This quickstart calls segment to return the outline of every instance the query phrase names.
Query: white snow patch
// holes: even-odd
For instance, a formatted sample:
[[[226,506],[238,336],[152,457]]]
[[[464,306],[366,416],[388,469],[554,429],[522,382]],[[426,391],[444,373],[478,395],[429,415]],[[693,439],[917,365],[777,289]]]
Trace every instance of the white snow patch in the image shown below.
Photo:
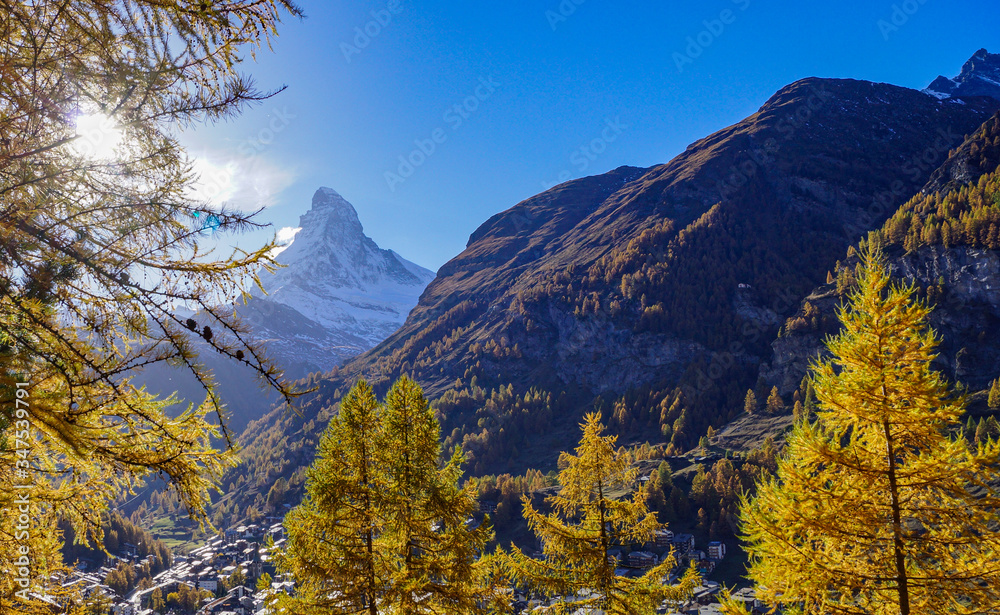
[[[301,227],[283,227],[277,232],[277,236],[276,238],[279,243],[284,244],[290,243],[298,233],[302,230]]]
[[[926,94],[934,97],[940,100],[944,100],[950,98],[950,95],[945,93],[939,92],[928,88],[921,91]]]

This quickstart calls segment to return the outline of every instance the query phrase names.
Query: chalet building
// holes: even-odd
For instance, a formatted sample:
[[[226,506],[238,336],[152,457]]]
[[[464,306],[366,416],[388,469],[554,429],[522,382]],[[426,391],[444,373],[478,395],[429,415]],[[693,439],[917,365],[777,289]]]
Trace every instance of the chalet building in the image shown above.
[[[629,566],[633,568],[650,568],[656,565],[658,562],[657,556],[651,552],[643,551],[635,551],[630,553],[628,557],[629,561]]]
[[[718,541],[713,541],[708,544],[708,557],[717,560],[723,560],[726,554],[726,547],[725,543]]]
[[[683,534],[676,534],[673,538],[672,545],[677,555],[682,555],[687,553],[695,547],[695,539],[693,535],[681,533]]]
[[[654,543],[656,547],[662,548],[671,547],[674,539],[674,533],[670,530],[663,529],[659,530],[656,530],[654,538]]]

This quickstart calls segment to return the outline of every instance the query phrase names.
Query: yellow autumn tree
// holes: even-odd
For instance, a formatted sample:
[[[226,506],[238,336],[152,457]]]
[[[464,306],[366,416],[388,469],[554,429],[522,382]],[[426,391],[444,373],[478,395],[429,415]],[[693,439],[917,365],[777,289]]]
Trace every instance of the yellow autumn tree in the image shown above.
[[[683,601],[696,584],[697,574],[690,568],[678,585],[666,583],[675,564],[674,557],[668,557],[636,579],[615,575],[617,563],[610,551],[618,547],[651,542],[661,525],[647,508],[643,492],[636,490],[638,474],[626,452],[616,446],[617,436],[602,436],[604,429],[598,414],[588,414],[583,425],[583,435],[575,455],[565,452],[560,456],[559,492],[546,499],[552,510],[548,515],[538,511],[527,496],[522,497],[523,513],[529,527],[543,544],[544,559],[534,559],[513,546],[509,559],[509,570],[516,583],[532,587],[555,599],[543,612],[572,613],[588,609],[612,615],[632,615],[655,612],[664,600]]]
[[[996,487],[1000,444],[990,440],[972,448],[959,432],[966,401],[952,391],[942,375],[931,368],[940,339],[928,328],[929,305],[916,299],[914,287],[894,285],[878,248],[865,248],[857,286],[840,312],[842,332],[826,341],[833,358],[814,365],[813,380],[818,405],[814,421],[800,421],[790,435],[775,478],[764,480],[742,509],[741,520],[750,559],[749,576],[758,586],[759,597],[773,604],[784,603],[790,612],[882,615],[994,613],[1000,611],[1000,498]]]
[[[0,422],[5,436],[0,447],[0,508],[26,515],[26,533],[6,524],[0,531],[0,613],[51,613],[47,595],[69,610],[71,600],[53,575],[59,568],[57,517],[69,518],[79,539],[100,539],[101,518],[109,503],[153,473],[165,477],[194,515],[200,515],[222,470],[233,461],[233,450],[215,450],[212,438],[229,439],[211,374],[198,362],[198,345],[255,368],[263,382],[290,395],[260,346],[252,342],[231,308],[261,267],[268,267],[273,242],[251,251],[217,255],[205,247],[219,234],[259,227],[250,213],[197,198],[192,162],[178,142],[180,128],[223,118],[268,95],[236,71],[242,57],[269,42],[281,14],[301,14],[289,0],[235,0],[225,3],[182,0],[37,0],[1,2],[0,14]],[[159,362],[190,371],[206,389],[205,404],[184,411],[132,384],[141,369]],[[196,318],[183,317],[174,309],[183,305],[201,312]]]
[[[302,615],[338,613],[414,615],[444,613],[459,615],[478,611],[480,606],[493,599],[489,560],[479,560],[494,533],[489,526],[469,523],[478,506],[472,485],[460,486],[463,458],[458,451],[442,463],[439,425],[418,384],[403,376],[392,387],[381,405],[363,380],[348,393],[322,439],[318,457],[308,472],[306,501],[291,511],[285,522],[289,534],[287,552],[279,556],[279,568],[292,573],[296,581],[296,597],[277,597],[275,606]]]
[[[999,378],[992,381],[989,389],[987,398],[988,406],[991,410],[1000,410],[1000,378]]]
[[[477,582],[481,575],[477,560],[493,537],[493,529],[486,525],[472,526],[469,522],[478,505],[473,485],[460,486],[465,458],[458,448],[443,464],[439,423],[420,386],[408,376],[401,376],[386,394],[384,413],[384,437],[377,443],[382,451],[387,493],[383,502],[386,519],[385,544],[393,558],[393,569],[387,580],[390,590],[386,612],[401,615],[452,613],[456,615],[475,612],[484,595]]]
[[[306,495],[304,502],[288,513],[284,522],[288,532],[287,546],[278,556],[278,566],[296,578],[296,594],[293,598],[278,593],[279,608],[303,615],[332,613],[379,613],[380,603],[386,601],[392,560],[386,543],[384,506],[387,479],[383,466],[384,453],[379,447],[384,429],[378,401],[368,383],[360,380],[346,395],[321,440],[316,459],[307,472]]]

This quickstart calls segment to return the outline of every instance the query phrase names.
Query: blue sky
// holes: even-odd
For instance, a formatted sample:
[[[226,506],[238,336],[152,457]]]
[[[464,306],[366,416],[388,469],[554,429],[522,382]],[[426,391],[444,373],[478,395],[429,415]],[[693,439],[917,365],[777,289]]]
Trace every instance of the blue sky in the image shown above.
[[[923,89],[938,74],[953,76],[978,48],[1000,52],[996,2],[951,0],[784,2],[757,0],[678,0],[656,3],[627,0],[531,0],[463,2],[427,0],[299,0],[307,19],[286,19],[272,48],[242,66],[265,90],[287,85],[287,90],[229,122],[197,128],[183,138],[206,172],[206,193],[229,198],[243,209],[268,204],[260,219],[278,229],[295,226],[318,186],[331,186],[355,205],[368,236],[427,268],[436,269],[463,249],[470,233],[486,219],[560,180],[602,173],[622,165],[649,166],[668,161],[695,140],[753,113],[781,86],[808,76],[857,78]],[[241,238],[240,243],[260,241],[260,235]]]

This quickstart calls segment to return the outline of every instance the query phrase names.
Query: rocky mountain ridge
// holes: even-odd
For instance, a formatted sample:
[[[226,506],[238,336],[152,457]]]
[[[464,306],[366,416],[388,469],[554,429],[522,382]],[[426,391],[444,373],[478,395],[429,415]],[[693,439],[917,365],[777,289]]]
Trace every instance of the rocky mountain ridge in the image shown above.
[[[963,66],[959,75],[953,78],[939,76],[923,91],[931,95],[942,99],[973,96],[989,96],[1000,100],[1000,54],[991,54],[985,49],[979,49]]]

